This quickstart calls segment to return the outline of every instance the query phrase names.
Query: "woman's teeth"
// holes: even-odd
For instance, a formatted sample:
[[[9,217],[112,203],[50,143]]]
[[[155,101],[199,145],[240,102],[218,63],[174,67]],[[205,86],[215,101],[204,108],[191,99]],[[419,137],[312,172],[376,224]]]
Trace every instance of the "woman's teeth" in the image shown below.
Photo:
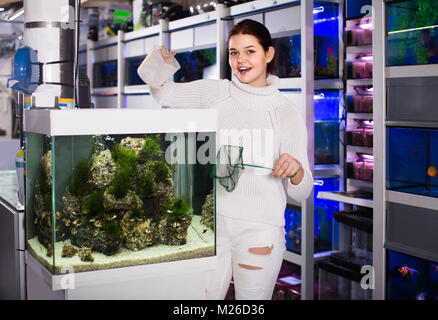
[[[238,69],[241,74],[245,74],[246,73],[252,69],[251,67],[242,67],[244,68],[240,68]]]

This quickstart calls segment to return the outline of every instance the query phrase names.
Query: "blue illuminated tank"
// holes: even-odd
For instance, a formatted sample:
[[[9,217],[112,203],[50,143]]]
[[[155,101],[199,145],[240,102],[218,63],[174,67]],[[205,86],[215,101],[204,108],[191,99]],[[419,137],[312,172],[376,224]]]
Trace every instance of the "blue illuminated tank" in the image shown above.
[[[339,72],[339,32],[338,5],[319,1],[315,1],[314,6],[314,46],[315,74],[315,78],[338,78]],[[273,39],[276,52],[276,58],[277,64],[276,75],[282,78],[301,77],[301,34],[290,35]]]
[[[117,86],[117,60],[112,60],[110,61],[101,62],[93,64],[93,75],[94,73],[93,81],[94,79],[93,87],[98,88],[109,87],[113,87]]]
[[[392,251],[389,251],[388,256],[387,293],[387,299],[392,300],[436,300],[438,297],[438,263],[433,262],[417,258]]]
[[[136,57],[128,58],[126,61],[126,81],[127,85],[140,85],[144,84],[143,80],[139,77],[137,70],[140,65],[144,59],[146,57],[144,56],[139,56],[141,57]]]
[[[318,199],[317,195],[319,191],[335,191],[339,190],[339,178],[327,178],[319,180],[322,181],[322,185],[315,185],[314,198],[314,252],[317,253],[332,250],[337,243],[338,234],[336,226],[333,223],[333,213],[339,210],[339,203],[333,201]],[[288,250],[298,253],[301,253],[302,235],[301,237],[302,225],[301,208],[289,205],[288,206],[285,211],[285,216],[286,246]]]
[[[392,66],[434,64],[438,63],[438,30],[435,25],[438,25],[438,1],[434,0],[409,0],[387,5],[388,12],[387,19],[388,23],[387,27],[388,31],[388,35],[386,39],[387,47],[387,65]]]
[[[216,48],[208,48],[210,49],[194,50],[185,52],[177,53],[175,56],[175,58],[179,63],[181,67],[174,75],[174,82],[188,82],[197,80],[201,79],[212,78],[218,78],[218,74],[215,74],[214,67],[216,64]]]
[[[339,106],[343,98],[342,92],[335,90],[320,90],[315,91],[314,100],[314,113],[315,121],[314,125],[315,129],[315,164],[339,164],[339,142],[340,120]]]
[[[403,128],[387,128],[387,189],[433,197],[438,197],[438,177],[437,173],[438,163],[438,130],[417,129]]]

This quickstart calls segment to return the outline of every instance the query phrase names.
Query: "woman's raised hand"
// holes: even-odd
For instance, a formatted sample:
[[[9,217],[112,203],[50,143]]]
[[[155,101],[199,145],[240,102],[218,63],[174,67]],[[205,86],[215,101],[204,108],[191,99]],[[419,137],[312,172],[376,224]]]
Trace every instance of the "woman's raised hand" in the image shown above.
[[[174,57],[176,53],[174,52],[169,52],[167,48],[163,45],[162,47],[161,45],[161,50],[160,52],[162,57],[166,63],[171,63],[172,58]]]

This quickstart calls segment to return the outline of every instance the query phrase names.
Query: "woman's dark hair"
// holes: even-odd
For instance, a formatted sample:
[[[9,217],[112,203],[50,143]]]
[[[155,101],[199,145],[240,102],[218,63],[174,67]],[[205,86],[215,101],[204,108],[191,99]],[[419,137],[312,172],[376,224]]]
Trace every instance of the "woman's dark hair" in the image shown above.
[[[251,35],[257,38],[260,44],[263,48],[266,53],[270,46],[274,47],[272,39],[269,30],[262,24],[256,21],[248,19],[245,19],[234,26],[229,33],[228,38],[228,43],[230,38],[234,35],[242,34],[246,34]],[[275,74],[276,71],[275,56],[274,57],[269,64],[268,62],[267,69],[268,74]]]

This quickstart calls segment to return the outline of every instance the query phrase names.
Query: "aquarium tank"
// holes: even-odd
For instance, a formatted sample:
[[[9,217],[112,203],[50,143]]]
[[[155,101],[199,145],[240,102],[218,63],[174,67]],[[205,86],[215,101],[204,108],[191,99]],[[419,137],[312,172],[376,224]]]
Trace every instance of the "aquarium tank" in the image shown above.
[[[125,79],[127,79],[125,81],[127,85],[141,85],[145,84],[144,82],[139,76],[137,72],[138,67],[139,67],[143,60],[144,60],[145,56],[140,56],[138,57],[133,57],[126,59]]]
[[[346,18],[348,19],[352,19],[362,17],[368,14],[371,14],[370,10],[372,5],[372,0],[348,0],[345,2],[346,10]]]
[[[212,164],[200,164],[198,151],[208,143],[210,154],[215,155],[215,132],[209,132],[153,132],[122,134],[88,134],[93,129],[86,129],[83,134],[61,135],[50,135],[27,131],[26,162],[27,177],[26,182],[26,224],[27,250],[53,274],[59,274],[67,266],[78,272],[166,262],[210,256],[215,255],[215,195],[214,182],[209,175]],[[134,116],[156,122],[163,116],[156,113],[135,114]],[[209,137],[204,144],[195,141],[200,134]],[[118,113],[107,118],[117,119],[122,114]],[[172,114],[166,112],[167,122]],[[105,125],[114,126],[109,119]]]
[[[387,52],[386,62],[388,66],[421,65],[438,63],[438,1],[434,0],[411,0],[407,1],[399,1],[387,4],[387,36],[386,40]]]
[[[426,129],[400,128],[391,127],[387,129],[387,189],[432,197],[438,197],[438,181],[437,177],[438,159],[438,130]]]
[[[113,87],[117,86],[117,60],[111,60],[113,61],[108,61],[96,63],[93,66],[93,88],[100,88]]]
[[[314,6],[314,48],[315,78],[338,78],[339,70],[339,37],[338,4],[315,1]],[[301,76],[301,34],[293,34],[291,35],[272,39],[276,53],[276,75],[281,78],[292,78]]]
[[[174,82],[188,82],[201,79],[218,79],[219,75],[216,71],[216,48],[207,48],[209,49],[193,50],[184,52],[176,53],[175,58],[179,63],[181,67],[174,75]]]
[[[317,195],[319,191],[335,191],[339,190],[339,178],[325,178],[321,179],[315,178],[317,182],[314,187],[314,252],[317,253],[332,250],[334,246],[337,246],[338,232],[337,227],[334,223],[333,218],[333,213],[339,210],[339,203],[330,200],[318,199]],[[302,236],[301,238],[302,225],[301,208],[296,206],[288,205],[285,211],[285,231],[286,245],[287,249],[293,252],[301,254],[301,250]]]
[[[343,101],[343,95],[341,91],[337,90],[316,90],[314,97],[314,116],[315,120],[314,124],[315,130],[315,164],[339,164],[339,138],[341,121],[340,112],[340,106]]]
[[[387,299],[392,300],[438,300],[438,262],[429,261],[393,251],[388,250],[387,255],[387,284],[386,289]]]

